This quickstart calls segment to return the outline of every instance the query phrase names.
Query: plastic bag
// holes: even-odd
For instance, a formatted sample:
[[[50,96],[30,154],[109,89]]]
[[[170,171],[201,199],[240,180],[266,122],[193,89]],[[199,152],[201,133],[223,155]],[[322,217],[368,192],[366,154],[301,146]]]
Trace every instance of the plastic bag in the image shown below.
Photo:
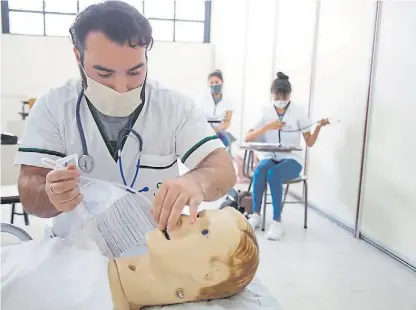
[[[83,201],[73,211],[61,214],[56,218],[55,225],[59,226],[61,222],[66,222],[70,221],[71,225],[69,233],[64,237],[75,240],[81,240],[84,238],[90,238],[94,240],[104,255],[111,258],[121,256],[125,253],[143,253],[146,249],[145,236],[150,230],[154,230],[155,226],[151,212],[151,202],[137,191],[133,189],[121,185],[85,177],[80,177],[79,187],[80,191],[83,195]],[[56,161],[44,158],[43,163],[53,169],[60,169],[64,168],[66,164],[73,160],[77,163],[77,155],[72,155]]]

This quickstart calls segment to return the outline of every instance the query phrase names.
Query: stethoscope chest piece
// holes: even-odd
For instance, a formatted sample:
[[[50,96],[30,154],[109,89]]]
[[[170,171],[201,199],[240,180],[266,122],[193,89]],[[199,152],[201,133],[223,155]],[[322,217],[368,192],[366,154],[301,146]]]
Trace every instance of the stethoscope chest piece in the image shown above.
[[[81,170],[85,172],[91,172],[94,166],[94,163],[93,159],[89,156],[84,154],[84,155],[81,156],[78,161],[78,164]]]

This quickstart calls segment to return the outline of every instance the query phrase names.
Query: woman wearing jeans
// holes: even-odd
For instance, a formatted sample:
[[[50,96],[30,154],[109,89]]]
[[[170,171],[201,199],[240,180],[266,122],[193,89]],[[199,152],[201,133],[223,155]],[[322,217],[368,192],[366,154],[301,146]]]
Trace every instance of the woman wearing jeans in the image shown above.
[[[263,110],[261,119],[256,124],[248,133],[245,140],[247,142],[252,142],[279,143],[283,146],[300,146],[302,134],[307,146],[312,147],[316,141],[322,126],[329,124],[328,119],[322,119],[311,134],[313,124],[301,107],[290,101],[292,89],[288,77],[280,71],[271,86],[272,103]],[[261,219],[260,214],[263,195],[268,182],[271,190],[273,209],[273,221],[267,233],[267,239],[274,240],[280,239],[283,232],[281,221],[283,189],[283,182],[289,180],[297,178],[302,170],[303,159],[301,152],[278,152],[274,153],[263,153],[263,158],[255,169],[253,176],[253,208],[254,212],[249,220],[254,229],[260,226]]]

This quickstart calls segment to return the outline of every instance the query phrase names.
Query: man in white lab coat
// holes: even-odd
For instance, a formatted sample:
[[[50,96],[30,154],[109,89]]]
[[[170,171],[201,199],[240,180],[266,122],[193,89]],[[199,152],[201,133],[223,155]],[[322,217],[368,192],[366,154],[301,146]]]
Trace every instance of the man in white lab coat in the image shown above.
[[[119,1],[110,1],[90,6],[78,15],[70,31],[74,46],[74,53],[80,69],[81,79],[68,82],[61,86],[49,90],[39,97],[30,113],[15,163],[22,165],[19,180],[19,193],[24,207],[29,213],[46,218],[60,218],[60,223],[67,221],[66,226],[71,227],[70,214],[79,204],[82,199],[78,186],[78,177],[82,175],[107,181],[121,183],[142,191],[153,203],[152,211],[155,221],[161,230],[174,227],[185,205],[190,205],[191,223],[197,219],[196,210],[201,201],[212,201],[222,197],[235,183],[235,173],[229,156],[215,133],[207,123],[204,116],[189,98],[147,79],[147,51],[153,43],[151,27],[147,19],[129,4]],[[64,169],[51,170],[41,162],[44,157],[54,160],[77,153],[80,159],[77,165],[70,165]],[[179,177],[177,157],[191,170],[184,175]],[[62,235],[66,235],[66,229],[54,226]]]

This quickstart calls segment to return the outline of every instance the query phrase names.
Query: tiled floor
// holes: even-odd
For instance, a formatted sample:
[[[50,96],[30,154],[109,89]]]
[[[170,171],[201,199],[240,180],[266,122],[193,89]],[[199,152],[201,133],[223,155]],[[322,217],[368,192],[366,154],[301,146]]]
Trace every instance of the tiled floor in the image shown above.
[[[416,310],[416,275],[389,257],[362,241],[355,239],[346,231],[311,211],[309,219],[309,228],[305,231],[302,224],[303,217],[302,208],[296,205],[291,205],[285,209],[284,216],[285,234],[281,241],[274,242],[265,240],[263,231],[258,232],[259,241],[261,249],[261,260],[258,276],[263,283],[283,306],[285,310]],[[34,236],[38,238],[42,237],[42,228],[45,221],[31,217],[31,225],[25,228]],[[2,206],[2,221],[9,222],[10,208]],[[24,227],[23,221],[18,216],[17,225]]]

